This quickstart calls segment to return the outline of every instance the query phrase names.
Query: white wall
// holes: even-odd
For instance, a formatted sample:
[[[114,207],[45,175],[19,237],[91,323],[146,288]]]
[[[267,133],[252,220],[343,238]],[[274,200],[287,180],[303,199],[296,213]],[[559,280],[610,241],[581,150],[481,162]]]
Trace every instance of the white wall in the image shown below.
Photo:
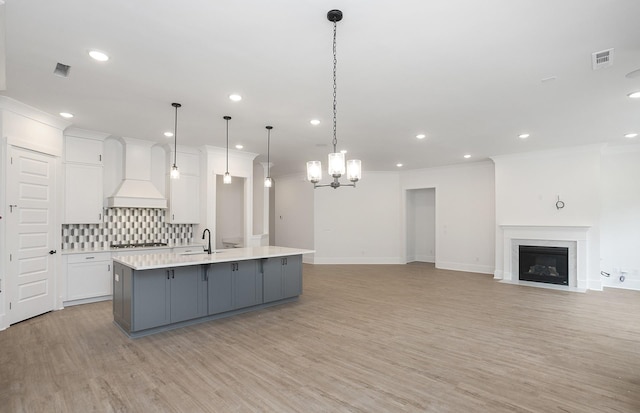
[[[278,246],[314,249],[314,191],[312,185],[305,180],[300,175],[279,177],[273,189],[274,201],[274,228],[275,236],[273,244]],[[304,262],[314,263],[314,254],[304,254],[303,258]]]
[[[366,172],[356,188],[347,187],[334,189],[328,187],[315,189],[314,207],[315,245],[315,263],[326,264],[395,264],[401,262],[401,222],[400,181],[398,172]]]
[[[494,201],[494,164],[488,161],[453,166],[406,171],[400,175],[403,207],[402,212],[402,232],[403,254],[405,254],[406,233],[405,229],[405,218],[407,191],[422,188],[435,188],[436,200],[436,230],[435,264],[437,268],[483,273],[494,273],[494,263],[495,210]],[[406,254],[403,258],[406,263]]]
[[[601,277],[604,286],[640,289],[640,144],[605,149],[602,156],[601,171],[601,218],[600,222],[601,232],[601,270],[609,273],[611,277]],[[621,271],[626,271],[626,280],[622,283],[620,279]]]
[[[434,187],[433,188],[407,190],[407,261],[410,262],[414,261],[435,263],[435,230],[436,226],[435,217],[435,200],[436,196]]]
[[[503,267],[503,237],[500,225],[551,226],[591,226],[588,235],[587,278],[589,289],[600,289],[599,261],[600,237],[599,217],[600,213],[600,159],[601,145],[590,145],[565,149],[494,157],[495,167],[496,202],[496,278],[501,278]],[[558,197],[566,206],[561,209],[555,208]]]

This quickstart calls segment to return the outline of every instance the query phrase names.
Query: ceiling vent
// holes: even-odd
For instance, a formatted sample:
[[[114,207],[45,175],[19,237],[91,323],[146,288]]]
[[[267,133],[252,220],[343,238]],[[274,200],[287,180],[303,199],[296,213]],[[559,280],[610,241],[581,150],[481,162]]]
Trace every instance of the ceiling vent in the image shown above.
[[[593,70],[596,70],[611,66],[613,63],[613,58],[614,48],[609,49],[593,53],[592,54],[592,66]]]
[[[55,68],[54,70],[54,74],[60,77],[62,77],[67,78],[69,74],[70,68],[70,66],[61,63],[57,63]]]

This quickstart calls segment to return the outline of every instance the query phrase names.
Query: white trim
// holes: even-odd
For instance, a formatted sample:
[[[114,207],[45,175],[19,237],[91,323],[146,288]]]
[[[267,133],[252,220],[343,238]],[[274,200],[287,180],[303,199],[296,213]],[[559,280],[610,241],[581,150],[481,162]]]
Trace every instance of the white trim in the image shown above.
[[[494,274],[494,266],[475,264],[470,264],[454,262],[439,261],[435,263],[435,268],[440,269],[458,271],[475,273],[488,274]]]

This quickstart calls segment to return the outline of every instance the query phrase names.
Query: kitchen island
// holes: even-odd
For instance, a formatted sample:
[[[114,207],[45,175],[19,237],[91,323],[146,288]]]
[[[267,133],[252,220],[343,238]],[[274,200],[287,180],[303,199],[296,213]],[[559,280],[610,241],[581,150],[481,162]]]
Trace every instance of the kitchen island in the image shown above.
[[[113,309],[114,321],[129,337],[138,337],[184,326],[264,308],[297,300],[302,291],[302,254],[315,252],[310,250],[271,246],[219,250],[211,254],[203,253],[156,253],[113,257]]]

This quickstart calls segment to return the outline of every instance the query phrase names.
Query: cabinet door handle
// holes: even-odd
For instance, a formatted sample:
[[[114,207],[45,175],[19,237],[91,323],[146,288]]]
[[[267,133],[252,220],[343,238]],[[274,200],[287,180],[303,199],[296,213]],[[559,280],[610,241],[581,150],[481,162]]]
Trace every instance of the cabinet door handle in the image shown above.
[[[112,265],[108,264],[108,272],[111,272],[111,266]]]
[[[89,256],[84,258],[87,260],[92,259],[95,259],[95,256]]]
[[[99,220],[102,220],[102,215],[103,214],[99,213]]]
[[[170,278],[170,271],[169,270],[165,271],[167,272],[167,280],[171,279]]]
[[[100,163],[102,160],[102,156],[100,153],[99,158]]]
[[[172,279],[176,278],[175,277],[175,270],[172,269],[171,271],[172,273]]]

